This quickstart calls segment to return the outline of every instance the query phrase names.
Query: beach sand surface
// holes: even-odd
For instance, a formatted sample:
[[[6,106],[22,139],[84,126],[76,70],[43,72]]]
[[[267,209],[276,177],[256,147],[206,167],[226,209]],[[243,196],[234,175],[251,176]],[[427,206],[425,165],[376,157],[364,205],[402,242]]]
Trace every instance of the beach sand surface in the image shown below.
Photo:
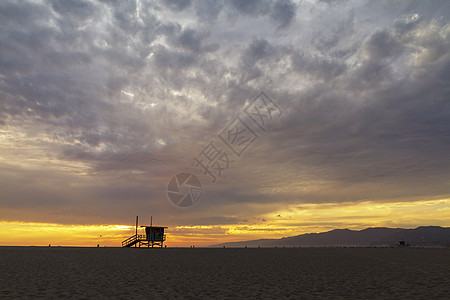
[[[351,299],[386,299],[395,298],[450,299],[450,249],[346,248],[173,248],[158,249],[130,248],[4,247],[0,247],[0,299],[21,298],[142,298],[165,299],[305,299],[318,298]]]

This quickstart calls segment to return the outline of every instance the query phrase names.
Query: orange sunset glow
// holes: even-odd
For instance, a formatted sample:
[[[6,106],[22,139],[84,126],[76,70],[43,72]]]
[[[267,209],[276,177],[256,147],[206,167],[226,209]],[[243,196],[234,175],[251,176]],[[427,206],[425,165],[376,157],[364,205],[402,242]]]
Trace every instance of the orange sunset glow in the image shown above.
[[[362,203],[355,205],[332,205],[328,207],[313,205],[306,205],[302,207],[294,207],[276,212],[277,217],[271,219],[271,215],[264,216],[267,220],[263,223],[223,225],[175,226],[167,230],[168,245],[173,247],[206,246],[227,242],[268,238],[278,238],[312,232],[322,232],[337,228],[346,228],[358,230],[373,226],[378,227],[391,227],[418,226],[422,224],[432,222],[440,226],[446,226],[450,216],[450,199],[420,201],[409,203],[393,203],[378,205],[371,203]],[[44,246],[48,244],[62,246],[84,246],[88,247],[98,244],[109,247],[120,245],[121,241],[135,232],[134,226],[128,225],[66,225],[45,223],[19,222],[1,222],[0,226],[2,238],[2,245],[14,245],[27,246],[31,245]],[[432,221],[423,216],[434,212]],[[326,222],[332,218],[334,222]],[[316,213],[320,209],[320,216]]]

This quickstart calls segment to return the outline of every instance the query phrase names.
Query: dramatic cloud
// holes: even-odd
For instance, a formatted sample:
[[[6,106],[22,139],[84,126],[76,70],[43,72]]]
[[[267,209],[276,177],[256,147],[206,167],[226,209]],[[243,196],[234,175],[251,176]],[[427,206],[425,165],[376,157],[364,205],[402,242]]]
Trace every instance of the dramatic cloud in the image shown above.
[[[5,221],[45,222],[64,224],[127,224],[138,214],[152,214],[169,226],[193,225],[217,226],[233,224],[267,224],[275,220],[280,211],[293,211],[304,205],[315,205],[320,216],[320,205],[386,205],[390,203],[427,201],[450,198],[450,5],[448,1],[259,1],[166,0],[162,1],[0,1],[0,220]],[[230,152],[233,162],[215,184],[193,164],[193,159],[211,140],[229,151],[217,136],[236,116],[245,116],[242,109],[263,90],[284,110],[265,132],[247,118],[258,137],[240,158]],[[167,200],[166,191],[169,179],[180,171],[196,174],[204,186],[202,200],[191,209],[178,209]],[[353,219],[348,224],[364,226],[387,225],[387,219],[369,223],[367,215],[358,222]],[[299,212],[295,224],[296,228],[305,222]],[[329,214],[315,224],[329,224]],[[336,226],[345,226],[345,219]]]

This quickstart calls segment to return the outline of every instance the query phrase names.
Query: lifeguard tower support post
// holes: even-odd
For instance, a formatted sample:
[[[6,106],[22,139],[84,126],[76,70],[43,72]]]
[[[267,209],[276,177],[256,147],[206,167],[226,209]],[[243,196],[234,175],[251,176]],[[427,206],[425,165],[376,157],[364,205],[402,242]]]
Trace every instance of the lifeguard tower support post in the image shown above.
[[[164,229],[169,227],[158,227],[152,225],[152,216],[151,219],[150,226],[139,226],[145,228],[145,234],[137,234],[138,224],[138,215],[136,218],[136,234],[130,237],[122,242],[122,247],[130,247],[134,245],[135,247],[139,247],[143,246],[152,247],[158,246],[162,248],[163,247],[163,243],[166,239],[166,235],[164,233]]]

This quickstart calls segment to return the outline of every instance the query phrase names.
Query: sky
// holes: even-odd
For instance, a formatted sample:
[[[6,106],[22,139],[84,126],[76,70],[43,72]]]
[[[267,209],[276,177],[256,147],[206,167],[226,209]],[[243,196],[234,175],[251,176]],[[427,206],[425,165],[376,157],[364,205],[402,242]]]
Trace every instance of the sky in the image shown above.
[[[0,245],[120,246],[121,241],[134,233],[135,216],[140,215],[140,225],[148,224],[152,215],[154,225],[167,226],[167,246],[210,245],[230,241],[291,236],[340,228],[394,227],[411,228],[424,225],[450,226],[450,1],[312,1],[225,0],[39,1],[0,1]],[[189,207],[179,207],[168,198],[168,185],[173,176],[182,173],[192,174],[201,184],[201,196]],[[220,151],[215,162],[203,169],[195,160],[206,163],[213,150]],[[179,193],[188,193],[188,187],[183,186]]]

